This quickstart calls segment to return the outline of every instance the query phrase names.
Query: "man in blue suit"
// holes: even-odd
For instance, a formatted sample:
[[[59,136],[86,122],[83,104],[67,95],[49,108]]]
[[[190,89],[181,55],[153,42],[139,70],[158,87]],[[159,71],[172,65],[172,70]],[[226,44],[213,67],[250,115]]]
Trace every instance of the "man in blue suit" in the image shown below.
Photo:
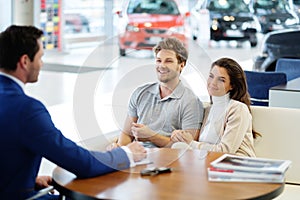
[[[63,136],[61,132],[55,127],[45,106],[39,101],[26,95],[23,90],[24,84],[32,82],[36,82],[42,65],[43,47],[41,39],[43,32],[35,27],[31,26],[18,26],[12,25],[0,34],[0,137],[0,155],[1,159],[0,170],[0,193],[1,199],[25,199],[37,193],[36,188],[42,188],[51,184],[51,177],[37,177],[42,157],[47,159],[73,173],[79,178],[86,178],[100,175],[118,170],[122,170],[134,165],[134,161],[138,161],[146,157],[146,150],[139,143],[134,143],[124,147],[115,149],[107,152],[100,152],[90,151],[78,146],[73,142]],[[48,199],[52,198],[50,194]]]

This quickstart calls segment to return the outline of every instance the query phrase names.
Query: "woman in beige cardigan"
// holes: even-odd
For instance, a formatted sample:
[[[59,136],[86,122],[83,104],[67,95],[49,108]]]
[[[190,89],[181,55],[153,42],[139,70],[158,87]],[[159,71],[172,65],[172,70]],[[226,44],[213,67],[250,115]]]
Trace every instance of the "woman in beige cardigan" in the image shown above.
[[[198,141],[194,141],[192,136],[188,132],[179,130],[173,132],[171,138],[174,143],[172,147],[175,148],[183,148],[187,147],[195,149],[200,149],[210,151],[222,152],[244,156],[255,157],[253,141],[257,134],[252,129],[252,116],[250,110],[250,97],[247,89],[246,78],[243,70],[237,62],[229,58],[222,58],[212,63],[212,64],[209,76],[207,82],[207,89],[211,99],[211,105],[206,110]]]

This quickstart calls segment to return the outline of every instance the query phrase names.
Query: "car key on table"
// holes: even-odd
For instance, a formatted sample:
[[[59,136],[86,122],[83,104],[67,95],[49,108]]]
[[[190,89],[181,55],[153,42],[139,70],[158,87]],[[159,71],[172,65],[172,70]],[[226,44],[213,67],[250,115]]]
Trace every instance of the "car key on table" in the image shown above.
[[[172,172],[172,168],[166,167],[154,167],[150,168],[146,168],[142,170],[141,170],[140,174],[142,175],[140,176],[153,176],[159,174],[165,173],[169,173]]]

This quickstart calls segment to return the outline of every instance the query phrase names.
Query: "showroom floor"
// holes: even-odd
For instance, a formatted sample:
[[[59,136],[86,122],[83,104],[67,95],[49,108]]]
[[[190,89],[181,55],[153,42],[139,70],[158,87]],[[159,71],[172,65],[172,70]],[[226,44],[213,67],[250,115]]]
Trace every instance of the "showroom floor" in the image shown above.
[[[39,81],[34,84],[27,85],[26,90],[28,94],[41,100],[48,108],[57,127],[60,128],[65,136],[77,142],[83,139],[92,137],[100,132],[105,133],[119,130],[123,123],[127,108],[127,103],[132,90],[138,85],[147,82],[156,80],[153,64],[154,60],[151,52],[146,51],[136,52],[132,52],[126,57],[119,57],[117,44],[109,42],[105,42],[96,47],[88,47],[76,49],[72,49],[64,53],[46,52],[44,58],[44,67],[40,74]],[[246,46],[244,49],[231,47],[226,45],[216,48],[212,47],[202,48],[198,45],[191,43],[189,52],[193,52],[190,56],[188,65],[182,75],[182,79],[188,86],[192,88],[202,101],[208,101],[208,96],[206,92],[206,78],[212,61],[223,56],[227,56],[236,59],[246,69],[251,69],[252,58],[257,54],[258,50]],[[284,192],[277,199],[299,199],[300,193],[300,186],[286,185]],[[54,165],[45,161],[42,166],[40,174],[51,174]],[[90,127],[89,130],[81,129],[83,122],[85,127]],[[74,123],[77,123],[74,128]]]

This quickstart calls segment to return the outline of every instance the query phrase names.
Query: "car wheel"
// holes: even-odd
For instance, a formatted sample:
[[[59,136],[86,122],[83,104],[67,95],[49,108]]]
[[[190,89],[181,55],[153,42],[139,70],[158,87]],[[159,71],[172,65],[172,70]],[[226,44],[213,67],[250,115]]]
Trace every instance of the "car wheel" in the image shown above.
[[[197,40],[197,36],[193,34],[192,38],[193,38],[194,41]]]
[[[251,48],[252,47],[256,47],[257,46],[257,42],[256,41],[254,42],[255,41],[250,41]]]
[[[120,56],[126,56],[126,51],[127,50],[123,49],[120,48],[119,50]]]
[[[251,34],[250,36],[250,40],[249,40],[251,47],[256,47],[258,42],[257,43],[258,39],[257,41],[257,36],[255,34]]]

